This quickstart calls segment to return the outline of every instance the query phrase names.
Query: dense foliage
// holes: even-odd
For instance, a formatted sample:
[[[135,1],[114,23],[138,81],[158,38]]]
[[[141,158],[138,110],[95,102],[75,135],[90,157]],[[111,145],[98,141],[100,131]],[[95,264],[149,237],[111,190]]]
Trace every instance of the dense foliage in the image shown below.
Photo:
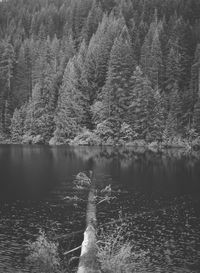
[[[14,142],[35,143],[66,143],[75,138],[81,140],[85,144],[110,144],[144,140],[148,142],[169,142],[175,139],[197,139],[200,135],[200,0],[153,0],[147,1],[139,0],[5,0],[0,3],[0,138],[10,139]]]

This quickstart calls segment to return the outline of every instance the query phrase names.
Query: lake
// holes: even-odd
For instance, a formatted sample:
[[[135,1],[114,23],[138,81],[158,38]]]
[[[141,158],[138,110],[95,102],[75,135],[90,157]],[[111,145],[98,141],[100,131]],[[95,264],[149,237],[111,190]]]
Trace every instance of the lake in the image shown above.
[[[27,241],[34,241],[37,237],[40,230],[44,230],[49,237],[58,240],[60,244],[60,251],[64,252],[80,244],[82,238],[64,238],[67,234],[84,229],[85,225],[85,209],[86,205],[68,201],[65,197],[73,195],[73,180],[78,172],[93,170],[97,187],[102,188],[110,184],[118,193],[117,198],[110,204],[104,204],[98,207],[97,214],[99,226],[119,217],[119,214],[131,221],[132,238],[138,250],[149,250],[151,262],[162,268],[160,272],[183,272],[183,268],[189,272],[199,272],[200,264],[200,156],[199,152],[187,153],[181,150],[167,150],[162,152],[148,151],[141,149],[132,149],[104,147],[72,147],[62,146],[58,147],[15,145],[0,145],[0,273],[15,272],[29,272],[26,267]]]

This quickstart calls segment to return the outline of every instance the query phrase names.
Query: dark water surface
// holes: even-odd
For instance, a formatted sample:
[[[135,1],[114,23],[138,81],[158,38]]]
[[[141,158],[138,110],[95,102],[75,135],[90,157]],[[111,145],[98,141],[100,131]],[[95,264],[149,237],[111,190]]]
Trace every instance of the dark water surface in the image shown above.
[[[183,272],[183,268],[189,272],[200,272],[200,155],[196,152],[189,154],[179,150],[172,150],[159,153],[152,151],[132,150],[109,148],[79,147],[75,148],[63,147],[0,145],[0,273],[15,272],[30,272],[26,269],[25,260],[27,253],[27,240],[34,241],[41,228],[52,238],[61,238],[61,236],[84,228],[85,218],[85,205],[81,205],[75,202],[70,203],[63,198],[72,193],[73,181],[74,177],[78,172],[93,169],[97,185],[101,187],[111,184],[113,188],[121,189],[122,193],[118,193],[118,198],[108,205],[104,204],[98,208],[98,222],[100,226],[108,221],[119,218],[119,213],[124,217],[130,217],[132,237],[138,250],[148,250],[151,254],[151,260],[162,268],[160,272]],[[60,243],[61,251],[72,249],[71,241],[62,239]]]

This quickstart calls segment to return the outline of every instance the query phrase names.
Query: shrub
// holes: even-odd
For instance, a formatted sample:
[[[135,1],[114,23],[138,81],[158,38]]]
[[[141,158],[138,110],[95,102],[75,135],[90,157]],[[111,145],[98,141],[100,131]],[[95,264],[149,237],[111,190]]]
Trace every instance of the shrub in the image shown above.
[[[133,133],[132,129],[130,125],[124,122],[125,123],[122,123],[120,130],[120,139],[125,142],[129,142],[132,141],[133,137]]]
[[[113,126],[111,122],[107,120],[106,120],[102,122],[97,125],[96,133],[104,143],[108,141],[109,142],[111,142],[112,139],[114,139],[114,133]]]
[[[38,271],[34,271],[34,272],[47,273],[59,273],[61,272],[60,267],[60,260],[58,254],[58,245],[48,240],[44,232],[40,230],[40,234],[35,242],[29,242],[28,245],[28,249],[30,253],[26,261]]]
[[[82,133],[75,137],[75,139],[69,144],[74,145],[84,145],[82,146],[88,145],[95,146],[95,145],[97,146],[101,144],[101,140],[100,139],[95,133],[88,130],[84,130]]]
[[[146,252],[143,251],[139,252],[133,251],[133,244],[129,241],[127,229],[128,229],[124,224],[118,225],[120,226],[115,225],[107,230],[108,231],[101,230],[99,235],[98,248],[98,257],[100,264],[102,272],[107,273],[128,273],[135,272],[140,273],[145,272],[147,263],[148,264],[149,260]]]

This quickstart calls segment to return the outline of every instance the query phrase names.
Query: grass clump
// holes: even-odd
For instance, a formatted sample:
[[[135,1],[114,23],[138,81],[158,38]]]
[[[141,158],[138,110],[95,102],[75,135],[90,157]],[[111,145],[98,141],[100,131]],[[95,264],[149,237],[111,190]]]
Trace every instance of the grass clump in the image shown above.
[[[46,236],[45,232],[44,232],[40,230],[39,235],[35,242],[28,242],[28,246],[29,256],[27,257],[27,261],[30,267],[31,267],[31,271],[29,272],[33,272],[48,273],[60,273],[62,272],[60,268],[60,259],[58,253],[58,244],[55,243],[49,240]]]
[[[134,246],[129,237],[128,227],[124,223],[119,225],[115,225],[111,227],[104,229],[99,230],[99,241],[97,242],[98,250],[98,257],[100,264],[101,269],[103,273],[132,273],[136,272],[139,273],[146,272],[146,266],[149,260],[148,257],[148,252],[142,251],[138,251],[140,252],[134,250]]]

